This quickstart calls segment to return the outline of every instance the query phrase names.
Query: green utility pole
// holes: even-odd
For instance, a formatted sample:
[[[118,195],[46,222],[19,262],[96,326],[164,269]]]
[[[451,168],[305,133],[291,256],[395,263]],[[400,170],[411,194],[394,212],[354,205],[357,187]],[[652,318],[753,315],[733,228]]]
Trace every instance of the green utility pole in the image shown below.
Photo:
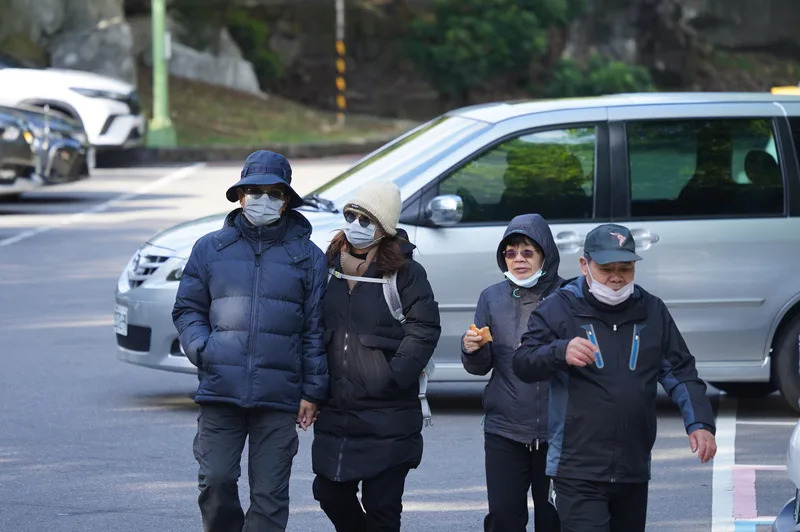
[[[153,63],[152,75],[153,81],[153,111],[152,118],[148,124],[147,145],[151,147],[173,147],[177,144],[176,133],[170,118],[169,109],[168,79],[167,64],[168,55],[166,35],[166,9],[165,0],[151,0],[152,20],[152,41]]]

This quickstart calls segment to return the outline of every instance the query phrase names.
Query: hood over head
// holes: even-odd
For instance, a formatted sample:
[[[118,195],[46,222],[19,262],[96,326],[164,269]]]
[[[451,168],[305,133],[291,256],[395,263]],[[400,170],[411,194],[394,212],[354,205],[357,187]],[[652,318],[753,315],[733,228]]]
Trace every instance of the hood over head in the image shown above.
[[[545,285],[558,278],[558,270],[560,263],[560,256],[549,226],[545,219],[540,214],[526,214],[517,216],[511,220],[498,246],[496,254],[497,263],[500,269],[504,273],[508,270],[502,253],[505,249],[508,237],[514,234],[522,234],[528,237],[540,247],[544,254],[544,261],[542,267],[544,273],[539,284]]]

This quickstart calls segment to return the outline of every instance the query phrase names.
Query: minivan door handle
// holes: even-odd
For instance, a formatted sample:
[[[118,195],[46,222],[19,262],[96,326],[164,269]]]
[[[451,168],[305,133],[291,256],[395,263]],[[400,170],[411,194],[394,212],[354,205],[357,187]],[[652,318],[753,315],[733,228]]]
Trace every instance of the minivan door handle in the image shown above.
[[[642,250],[647,250],[655,243],[659,242],[660,238],[658,234],[650,232],[649,230],[641,228],[631,229],[631,233],[636,243],[636,247]]]
[[[559,251],[567,253],[575,253],[579,251],[583,245],[584,241],[584,238],[574,231],[559,232],[555,237],[555,242],[559,250]]]

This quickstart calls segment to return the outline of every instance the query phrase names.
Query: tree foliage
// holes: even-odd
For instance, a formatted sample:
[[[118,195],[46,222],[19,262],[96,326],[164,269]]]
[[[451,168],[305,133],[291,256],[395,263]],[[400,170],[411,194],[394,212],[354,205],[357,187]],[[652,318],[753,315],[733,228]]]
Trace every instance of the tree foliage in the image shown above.
[[[547,50],[548,28],[566,25],[585,9],[585,0],[437,0],[432,13],[412,22],[409,33],[404,42],[407,53],[418,69],[440,93],[447,96],[465,99],[469,91],[482,86],[490,79],[500,76],[519,76],[527,71],[531,62]]]
[[[647,92],[656,90],[649,72],[644,66],[630,65],[624,62],[605,58],[597,54],[593,54],[584,66],[572,59],[562,59],[556,66],[546,90],[546,95],[550,97],[568,97],[589,96],[627,92]]]

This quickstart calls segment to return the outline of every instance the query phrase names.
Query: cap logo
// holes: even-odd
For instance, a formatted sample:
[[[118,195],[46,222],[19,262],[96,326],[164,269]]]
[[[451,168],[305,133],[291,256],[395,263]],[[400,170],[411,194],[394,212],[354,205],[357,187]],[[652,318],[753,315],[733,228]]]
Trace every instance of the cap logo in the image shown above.
[[[626,236],[619,233],[613,232],[609,232],[610,236],[617,238],[619,247],[622,247],[627,237]]]

